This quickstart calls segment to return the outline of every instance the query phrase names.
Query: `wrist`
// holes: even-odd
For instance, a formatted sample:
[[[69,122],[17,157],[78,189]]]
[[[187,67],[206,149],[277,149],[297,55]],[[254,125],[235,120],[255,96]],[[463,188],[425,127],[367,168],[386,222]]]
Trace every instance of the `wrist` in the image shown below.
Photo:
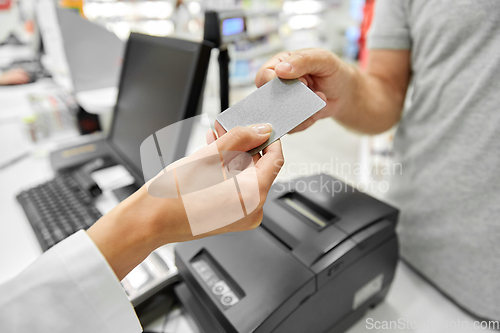
[[[123,279],[130,271],[147,257],[153,250],[166,243],[156,232],[155,223],[156,223],[155,210],[153,209],[148,210],[145,204],[149,195],[142,188],[121,203],[111,211],[96,222],[92,227],[87,230],[87,233],[94,242],[113,269],[119,280]]]
[[[332,109],[331,116],[336,120],[342,122],[342,120],[354,106],[358,98],[360,77],[361,73],[351,65],[339,59],[339,66],[336,75],[335,81],[340,83],[336,90],[335,88],[336,93],[334,106]]]

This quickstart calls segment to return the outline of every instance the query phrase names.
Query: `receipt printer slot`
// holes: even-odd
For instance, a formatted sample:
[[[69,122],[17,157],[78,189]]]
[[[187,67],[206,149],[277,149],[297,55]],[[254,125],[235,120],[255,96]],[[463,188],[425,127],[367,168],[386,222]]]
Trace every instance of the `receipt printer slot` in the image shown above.
[[[318,231],[322,230],[339,219],[337,216],[321,207],[300,194],[300,192],[292,191],[279,198],[279,202],[293,212],[301,217],[301,220]]]

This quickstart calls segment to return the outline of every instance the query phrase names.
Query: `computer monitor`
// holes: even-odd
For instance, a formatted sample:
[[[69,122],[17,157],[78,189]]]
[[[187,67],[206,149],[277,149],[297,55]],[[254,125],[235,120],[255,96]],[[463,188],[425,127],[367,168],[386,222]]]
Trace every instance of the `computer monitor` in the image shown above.
[[[198,42],[162,37],[156,37],[132,33],[126,47],[125,58],[121,74],[117,103],[115,107],[113,123],[108,139],[110,145],[132,168],[135,174],[142,175],[140,149],[141,144],[148,136],[165,127],[195,115],[202,96],[212,46],[208,41]],[[169,158],[173,161],[184,156],[190,129],[180,126],[178,131],[171,138],[169,145],[172,149]]]
[[[35,13],[37,22],[37,26],[43,42],[44,50],[44,54],[41,60],[43,67],[51,74],[54,81],[60,86],[68,89],[71,88],[71,83],[69,69],[63,45],[61,30],[57,17],[56,10],[55,11],[56,5],[53,0],[38,0],[35,4]]]
[[[104,27],[91,22],[80,16],[77,10],[56,7],[56,12],[64,47],[66,57],[75,93],[106,88],[118,87],[120,73],[125,45],[115,34],[109,31]]]
[[[34,28],[33,35],[31,43],[31,48],[33,52],[34,58],[35,60],[40,61],[41,58],[44,52],[44,48],[42,39],[37,19],[35,14],[34,21]]]

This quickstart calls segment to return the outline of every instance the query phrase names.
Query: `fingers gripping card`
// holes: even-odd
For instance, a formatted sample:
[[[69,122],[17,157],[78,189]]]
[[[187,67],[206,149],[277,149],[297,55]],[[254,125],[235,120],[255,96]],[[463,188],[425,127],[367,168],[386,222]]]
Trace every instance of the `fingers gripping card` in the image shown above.
[[[218,115],[217,120],[226,131],[238,126],[248,126],[256,124],[268,123],[272,125],[273,131],[268,141],[248,152],[252,155],[256,154],[303,122],[324,107],[327,104],[305,85],[298,80],[286,80],[275,78],[264,85],[256,91]]]

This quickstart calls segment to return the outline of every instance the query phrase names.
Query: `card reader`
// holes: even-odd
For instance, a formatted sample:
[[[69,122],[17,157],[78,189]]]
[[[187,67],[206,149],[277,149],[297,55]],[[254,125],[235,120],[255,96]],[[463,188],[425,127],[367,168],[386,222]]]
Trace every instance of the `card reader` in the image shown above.
[[[270,332],[296,333],[309,332],[343,332],[363,316],[367,309],[376,305],[383,300],[393,279],[398,257],[398,243],[395,231],[398,210],[355,189],[326,174],[297,179],[288,183],[277,183],[273,185],[264,206],[264,216],[261,226],[253,230],[216,236],[179,244],[176,248],[176,264],[183,282],[176,287],[176,294],[203,332],[265,333]]]

